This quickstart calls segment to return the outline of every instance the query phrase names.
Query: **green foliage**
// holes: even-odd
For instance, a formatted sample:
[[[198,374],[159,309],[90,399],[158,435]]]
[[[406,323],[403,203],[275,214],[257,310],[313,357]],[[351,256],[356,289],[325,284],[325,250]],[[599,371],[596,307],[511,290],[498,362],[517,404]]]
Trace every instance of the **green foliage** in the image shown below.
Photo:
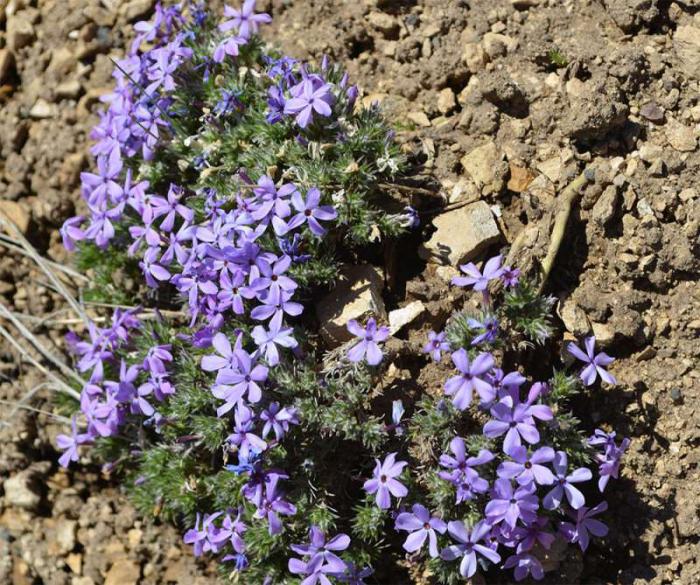
[[[515,333],[523,336],[529,343],[542,344],[552,335],[551,314],[552,307],[556,301],[553,297],[546,297],[539,294],[535,282],[523,278],[519,285],[508,290],[504,293],[501,313],[506,322],[501,326],[506,331],[511,330]]]
[[[565,55],[557,48],[554,48],[549,50],[547,55],[550,63],[556,67],[561,68],[566,67],[569,63],[569,61]]]

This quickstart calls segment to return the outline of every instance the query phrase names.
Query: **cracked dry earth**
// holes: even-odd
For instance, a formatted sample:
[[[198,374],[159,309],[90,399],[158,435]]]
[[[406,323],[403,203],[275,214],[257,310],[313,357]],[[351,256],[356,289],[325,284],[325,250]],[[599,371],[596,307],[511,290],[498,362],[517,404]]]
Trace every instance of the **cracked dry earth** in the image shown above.
[[[700,224],[700,4],[695,0],[358,0],[259,1],[275,19],[267,38],[299,58],[318,58],[325,53],[346,65],[368,101],[380,101],[401,130],[397,133],[407,153],[421,162],[413,204],[421,210],[448,204],[448,211],[426,218],[421,235],[400,243],[385,267],[387,305],[391,310],[420,300],[421,311],[404,332],[408,342],[417,344],[428,328],[440,328],[457,296],[447,285],[453,269],[439,264],[464,245],[476,260],[500,249],[525,268],[543,258],[559,193],[586,168],[595,173],[575,206],[548,288],[558,298],[557,323],[564,338],[592,333],[618,359],[611,369],[621,384],[580,398],[577,410],[588,428],[600,422],[633,439],[620,479],[608,487],[610,535],[583,558],[571,547],[548,578],[549,583],[700,583],[700,411],[698,245]],[[111,56],[119,56],[129,39],[128,23],[149,16],[153,0],[0,0],[0,209],[13,220],[40,252],[60,263],[70,262],[60,246],[57,229],[78,207],[79,172],[87,166],[88,135],[100,97],[110,87]],[[58,470],[53,443],[62,426],[45,413],[9,406],[45,380],[4,340],[0,344],[0,481],[0,583],[75,585],[158,583],[215,583],[213,567],[196,562],[181,543],[178,530],[138,516],[119,491],[117,482],[90,462],[69,472]],[[32,261],[3,246],[0,252],[0,301],[12,310],[39,318],[62,319],[70,315]],[[481,201],[498,230],[472,246],[459,235],[481,230],[468,210]],[[63,330],[33,323],[37,336],[59,354]],[[41,412],[53,409],[49,393],[39,387],[30,404]],[[440,381],[426,368],[414,382],[434,392]],[[388,369],[398,383],[410,373]]]

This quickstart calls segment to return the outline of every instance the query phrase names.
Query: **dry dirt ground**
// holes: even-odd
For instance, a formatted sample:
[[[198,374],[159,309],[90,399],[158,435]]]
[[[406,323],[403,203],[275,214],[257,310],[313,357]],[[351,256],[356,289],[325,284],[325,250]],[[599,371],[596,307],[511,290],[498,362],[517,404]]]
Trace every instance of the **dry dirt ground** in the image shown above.
[[[577,409],[587,426],[602,423],[633,439],[620,479],[608,486],[610,536],[582,559],[573,550],[550,583],[700,583],[700,412],[698,242],[700,227],[700,3],[696,0],[271,0],[259,2],[276,20],[266,37],[297,57],[318,58],[324,54],[346,64],[368,101],[380,100],[400,129],[403,146],[422,162],[423,183],[437,194],[427,205],[485,200],[499,219],[501,241],[492,250],[511,248],[511,257],[526,263],[537,257],[559,193],[587,167],[596,173],[575,209],[548,288],[558,299],[559,326],[564,336],[592,331],[618,360],[611,369],[621,384],[580,399]],[[89,135],[99,97],[110,86],[111,56],[119,56],[129,37],[127,23],[150,13],[152,0],[0,0],[0,205],[41,252],[62,263],[69,262],[58,241],[57,227],[75,211],[80,171],[88,164]],[[43,381],[6,342],[0,343],[0,583],[74,585],[154,583],[215,583],[210,567],[196,564],[174,528],[138,517],[108,476],[89,464],[68,473],[58,469],[52,441],[61,427],[43,413],[8,406]],[[28,259],[0,247],[0,301],[13,310],[37,317],[67,317],[62,302]],[[411,277],[390,290],[393,307],[421,299],[427,308],[421,325],[439,328],[445,319],[450,269],[423,262],[416,253],[417,240],[403,251],[399,273]],[[37,335],[60,351],[62,330],[37,328]],[[41,389],[30,404],[39,410],[52,408]],[[428,370],[416,378],[423,385],[437,383]],[[431,238],[430,220],[421,237]],[[424,334],[413,327],[408,340]]]

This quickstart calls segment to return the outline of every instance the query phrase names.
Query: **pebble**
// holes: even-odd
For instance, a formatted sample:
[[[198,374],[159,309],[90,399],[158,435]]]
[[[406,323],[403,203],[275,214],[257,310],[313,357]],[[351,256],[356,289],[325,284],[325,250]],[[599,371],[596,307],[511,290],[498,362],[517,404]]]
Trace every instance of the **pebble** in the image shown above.
[[[700,80],[700,28],[693,26],[678,26],[673,37],[673,47],[680,63],[680,69],[688,76],[692,79]]]
[[[38,119],[46,119],[55,117],[57,114],[57,110],[55,105],[50,103],[43,98],[39,98],[34,105],[30,110],[29,114],[31,118]]]
[[[488,57],[481,44],[474,42],[470,42],[465,44],[462,56],[464,62],[471,73],[478,73],[485,67],[488,62]]]
[[[57,96],[61,98],[74,99],[80,96],[82,87],[79,81],[75,80],[69,80],[61,83],[56,87],[55,91]]]
[[[664,120],[664,110],[654,102],[649,102],[641,107],[640,111],[640,115],[649,121],[656,123],[662,123]]]
[[[425,113],[420,111],[414,111],[406,114],[407,118],[418,126],[423,127],[430,127],[431,123],[429,119]]]
[[[390,312],[388,317],[389,321],[389,326],[391,334],[394,335],[407,325],[413,322],[425,312],[426,308],[423,302],[419,301],[414,301],[405,306]]]
[[[472,150],[461,159],[461,163],[464,169],[484,194],[498,193],[503,189],[506,170],[507,166],[503,163],[504,155],[492,139],[482,145]]]
[[[9,506],[13,506],[28,510],[35,510],[41,502],[41,494],[32,470],[25,470],[5,480],[3,484],[5,495],[5,503]]]
[[[682,402],[682,398],[683,398],[681,389],[677,387],[675,387],[671,389],[670,394],[672,401],[677,404],[681,402]]]
[[[383,33],[384,36],[392,38],[398,34],[399,30],[399,23],[391,16],[382,12],[371,12],[367,17],[370,24],[376,29]]]
[[[7,46],[12,52],[16,52],[34,41],[35,37],[35,32],[32,23],[23,15],[20,13],[9,18],[7,22]]]
[[[155,0],[132,0],[125,4],[120,8],[120,12],[129,23],[143,16],[152,9],[155,3]]]
[[[6,48],[0,50],[0,84],[5,83],[9,77],[12,70],[15,64],[14,54]]]
[[[140,575],[140,566],[134,561],[126,559],[115,561],[105,577],[104,585],[136,585],[139,583]]]
[[[0,200],[0,218],[3,214],[15,224],[22,233],[26,235],[28,231],[30,223],[30,215],[28,210],[26,210],[24,206],[14,201]]]
[[[453,90],[448,87],[440,91],[438,95],[437,106],[439,111],[444,114],[448,114],[452,112],[457,106],[456,97]]]

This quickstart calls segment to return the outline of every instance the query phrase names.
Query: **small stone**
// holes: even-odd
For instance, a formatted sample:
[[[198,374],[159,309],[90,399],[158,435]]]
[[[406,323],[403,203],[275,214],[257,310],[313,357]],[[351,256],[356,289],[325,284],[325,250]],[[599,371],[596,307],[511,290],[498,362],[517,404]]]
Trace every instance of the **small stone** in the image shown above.
[[[131,22],[141,17],[153,9],[155,0],[132,0],[121,7],[120,12],[124,17],[126,21]]]
[[[657,159],[650,165],[649,170],[649,174],[654,177],[662,177],[666,175],[666,165],[664,161],[660,159]]]
[[[143,535],[143,531],[137,528],[132,528],[134,529],[129,530],[127,534],[127,538],[129,546],[132,549],[136,548],[141,542]]]
[[[518,41],[508,36],[498,33],[488,32],[484,35],[483,42],[484,51],[492,59],[497,57],[504,56],[509,52],[514,51],[518,45]]]
[[[457,103],[455,95],[452,89],[448,87],[440,91],[438,95],[437,106],[439,111],[444,114],[449,114],[457,107]]]
[[[475,42],[465,43],[462,58],[464,62],[471,73],[478,73],[485,67],[488,62],[488,57],[481,44]]]
[[[74,99],[78,98],[81,92],[82,87],[79,81],[75,80],[69,80],[61,83],[56,87],[56,95],[60,98],[70,99]]]
[[[504,179],[507,167],[503,161],[504,156],[493,140],[489,140],[488,142],[472,150],[461,159],[461,163],[464,169],[484,194],[498,193],[503,189],[504,183]]]
[[[558,309],[558,313],[567,331],[578,337],[586,336],[591,329],[591,325],[584,310],[571,298],[567,297],[560,302]]]
[[[640,115],[646,119],[654,123],[662,123],[664,120],[664,110],[654,102],[649,102],[641,107],[640,111]]]
[[[424,112],[418,111],[413,111],[415,112],[410,112],[406,114],[407,118],[413,122],[418,126],[423,127],[430,127],[431,123],[427,116]]]
[[[97,25],[103,27],[109,27],[114,26],[116,14],[111,11],[99,6],[89,6],[83,9],[83,14]]]
[[[104,585],[137,585],[140,578],[140,566],[134,561],[126,559],[122,559],[115,562],[108,572],[105,578]]]
[[[675,387],[671,389],[670,394],[672,401],[677,404],[682,402],[682,398],[683,398],[681,389],[677,387]]]
[[[665,127],[665,134],[669,143],[675,150],[683,152],[690,152],[694,151],[697,145],[697,141],[693,128],[686,126],[672,118],[671,117]]]
[[[651,346],[646,346],[636,357],[638,361],[647,361],[651,359],[656,356],[656,350]]]
[[[383,33],[385,37],[393,38],[397,36],[399,31],[399,23],[391,15],[381,12],[371,12],[367,17],[370,24],[376,29]]]
[[[5,83],[9,76],[15,64],[14,54],[5,48],[0,50],[0,84]]]
[[[592,322],[591,325],[593,333],[596,339],[596,343],[602,348],[608,347],[613,343],[615,336],[615,332],[613,327],[606,323],[602,323]]]
[[[553,183],[557,183],[562,177],[563,165],[560,156],[556,155],[538,164],[536,168]]]
[[[521,193],[527,190],[528,186],[532,183],[536,176],[531,170],[525,167],[521,167],[511,162],[509,166],[510,170],[510,177],[507,186],[508,190],[517,193]]]
[[[419,249],[419,254],[423,259],[442,264],[448,264],[454,266],[474,259],[488,247],[500,241],[501,235],[490,208],[486,202],[480,201],[470,205],[438,215],[433,221],[436,230],[428,242],[424,243]]]
[[[50,555],[55,556],[62,556],[66,555],[73,550],[76,544],[77,522],[74,520],[69,520],[62,518],[57,520],[56,526],[48,530],[47,538],[48,544],[47,550]]]
[[[32,470],[25,470],[5,480],[3,486],[5,494],[5,501],[6,505],[31,510],[35,510],[41,502],[41,496],[40,487]]]
[[[687,202],[694,199],[698,197],[698,193],[696,189],[692,187],[681,190],[679,194],[679,198],[684,202]]]
[[[700,28],[693,26],[678,26],[673,37],[673,46],[680,63],[680,69],[691,79],[700,80]]]
[[[639,155],[641,160],[648,163],[652,163],[663,156],[663,148],[657,145],[649,143],[645,143],[639,150]],[[627,172],[627,176],[631,176],[631,173]]]
[[[403,307],[390,312],[388,317],[390,330],[391,334],[394,335],[404,327],[416,320],[419,316],[425,312],[425,305],[420,301],[414,301]]]
[[[526,10],[530,8],[538,6],[540,0],[511,0],[512,6],[517,10]]]
[[[39,98],[34,105],[30,110],[29,114],[31,118],[38,119],[45,119],[52,118],[56,116],[57,110],[55,105],[48,102],[42,98]]]
[[[13,201],[0,200],[0,219],[2,219],[3,214],[16,225],[21,232],[26,235],[28,231],[30,223],[30,216],[29,211],[25,209],[25,207],[18,203]]]
[[[66,556],[66,563],[71,570],[74,574],[79,575],[82,571],[82,555],[78,553],[72,553]]]
[[[335,347],[352,338],[352,334],[347,329],[347,324],[351,319],[362,320],[372,315],[381,320],[386,318],[386,312],[381,294],[384,285],[381,273],[373,266],[366,264],[347,267],[341,271],[340,277],[333,291],[317,303],[317,313],[321,326],[320,331],[323,338],[329,346]]]
[[[7,46],[11,51],[15,53],[22,48],[32,43],[35,38],[35,33],[33,25],[27,17],[22,12],[10,17],[7,22]]]

